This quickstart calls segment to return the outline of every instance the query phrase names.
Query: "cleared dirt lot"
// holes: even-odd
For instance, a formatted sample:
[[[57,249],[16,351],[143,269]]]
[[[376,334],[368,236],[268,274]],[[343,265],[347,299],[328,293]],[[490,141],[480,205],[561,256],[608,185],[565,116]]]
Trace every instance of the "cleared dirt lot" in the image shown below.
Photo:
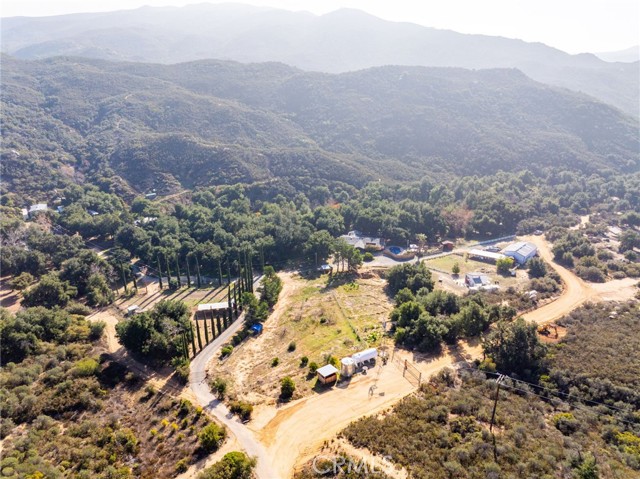
[[[316,383],[315,375],[309,375],[309,367],[301,367],[301,358],[305,356],[322,367],[330,355],[340,358],[368,347],[381,347],[384,335],[382,328],[393,306],[383,291],[385,281],[372,274],[367,278],[328,284],[328,276],[311,279],[302,279],[297,273],[280,273],[284,285],[276,308],[264,325],[263,333],[244,342],[224,362],[216,359],[211,363],[210,376],[223,377],[231,384],[232,393],[257,404],[264,403],[274,404],[279,392],[279,381],[286,376],[291,376],[297,384],[296,397],[310,394]],[[278,358],[278,366],[272,366],[273,358]],[[289,350],[292,343],[296,345],[293,351]]]

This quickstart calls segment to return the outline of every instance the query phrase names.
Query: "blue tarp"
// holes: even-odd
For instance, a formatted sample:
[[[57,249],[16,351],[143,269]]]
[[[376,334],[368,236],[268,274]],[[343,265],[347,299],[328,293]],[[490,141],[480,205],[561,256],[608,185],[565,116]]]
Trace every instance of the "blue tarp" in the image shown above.
[[[250,327],[250,331],[260,334],[263,330],[263,325],[261,324],[255,324]]]

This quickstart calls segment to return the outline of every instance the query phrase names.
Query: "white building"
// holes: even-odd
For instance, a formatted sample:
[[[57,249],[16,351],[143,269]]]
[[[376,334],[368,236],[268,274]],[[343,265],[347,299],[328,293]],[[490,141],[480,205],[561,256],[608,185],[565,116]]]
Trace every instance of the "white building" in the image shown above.
[[[511,244],[502,250],[502,253],[506,256],[513,258],[517,264],[522,265],[526,263],[530,259],[537,255],[537,247],[533,243],[527,242],[517,242]]]

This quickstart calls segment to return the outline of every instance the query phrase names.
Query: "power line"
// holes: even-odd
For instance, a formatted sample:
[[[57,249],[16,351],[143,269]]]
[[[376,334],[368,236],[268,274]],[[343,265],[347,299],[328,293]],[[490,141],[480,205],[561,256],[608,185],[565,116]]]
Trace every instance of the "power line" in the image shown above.
[[[531,386],[535,386],[544,390],[545,389],[541,386],[511,377],[507,375],[496,372],[480,371],[477,369],[467,367],[458,369],[480,372],[490,375],[497,376],[500,386],[507,388],[511,390],[531,394],[546,400],[555,399],[562,401],[577,409],[596,414],[600,416],[605,416],[607,415],[589,407],[585,404],[580,404],[572,403],[560,397],[552,398],[549,396],[555,392],[545,390],[549,395],[543,395],[528,389],[519,388],[505,381],[506,377],[513,383],[522,383]],[[601,402],[579,398],[575,396],[571,396],[576,402],[589,402],[593,404],[603,406],[614,412],[623,413],[628,413],[629,411],[611,406]],[[633,425],[638,425],[638,422],[629,421],[616,416],[617,420],[626,424]],[[560,393],[569,397],[567,393]],[[584,406],[582,408],[578,406]]]

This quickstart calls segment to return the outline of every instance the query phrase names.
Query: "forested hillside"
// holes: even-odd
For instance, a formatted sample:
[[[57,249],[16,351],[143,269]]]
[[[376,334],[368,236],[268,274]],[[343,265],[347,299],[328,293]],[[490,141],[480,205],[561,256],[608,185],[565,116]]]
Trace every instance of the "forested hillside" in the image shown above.
[[[489,175],[499,170],[516,171],[527,168],[537,174],[551,166],[571,168],[585,173],[638,171],[638,122],[588,97],[544,86],[515,70],[476,71],[415,67],[385,67],[337,75],[304,72],[279,64],[244,65],[231,62],[207,61],[168,66],[65,58],[28,62],[4,56],[2,106],[5,113],[2,154],[3,190],[32,195],[85,178],[99,183],[107,177],[123,195],[155,188],[167,192],[199,186],[261,181],[278,177],[309,185],[337,181],[358,186],[375,179],[406,180],[428,175],[442,179],[473,174]]]
[[[101,59],[171,63],[214,58],[230,59],[243,62],[277,61],[308,70],[337,73],[384,65],[416,65],[440,67],[485,68],[517,68],[535,80],[576,91],[583,91],[638,118],[638,63],[608,63],[591,54],[571,55],[543,44],[492,36],[464,34],[407,23],[386,21],[357,10],[344,9],[318,16],[303,11],[293,12],[268,8],[234,4],[211,5],[200,4],[183,7],[143,8],[134,10],[37,18],[20,17],[3,19],[2,38],[3,51],[24,59],[37,59],[61,55],[74,55]]]

